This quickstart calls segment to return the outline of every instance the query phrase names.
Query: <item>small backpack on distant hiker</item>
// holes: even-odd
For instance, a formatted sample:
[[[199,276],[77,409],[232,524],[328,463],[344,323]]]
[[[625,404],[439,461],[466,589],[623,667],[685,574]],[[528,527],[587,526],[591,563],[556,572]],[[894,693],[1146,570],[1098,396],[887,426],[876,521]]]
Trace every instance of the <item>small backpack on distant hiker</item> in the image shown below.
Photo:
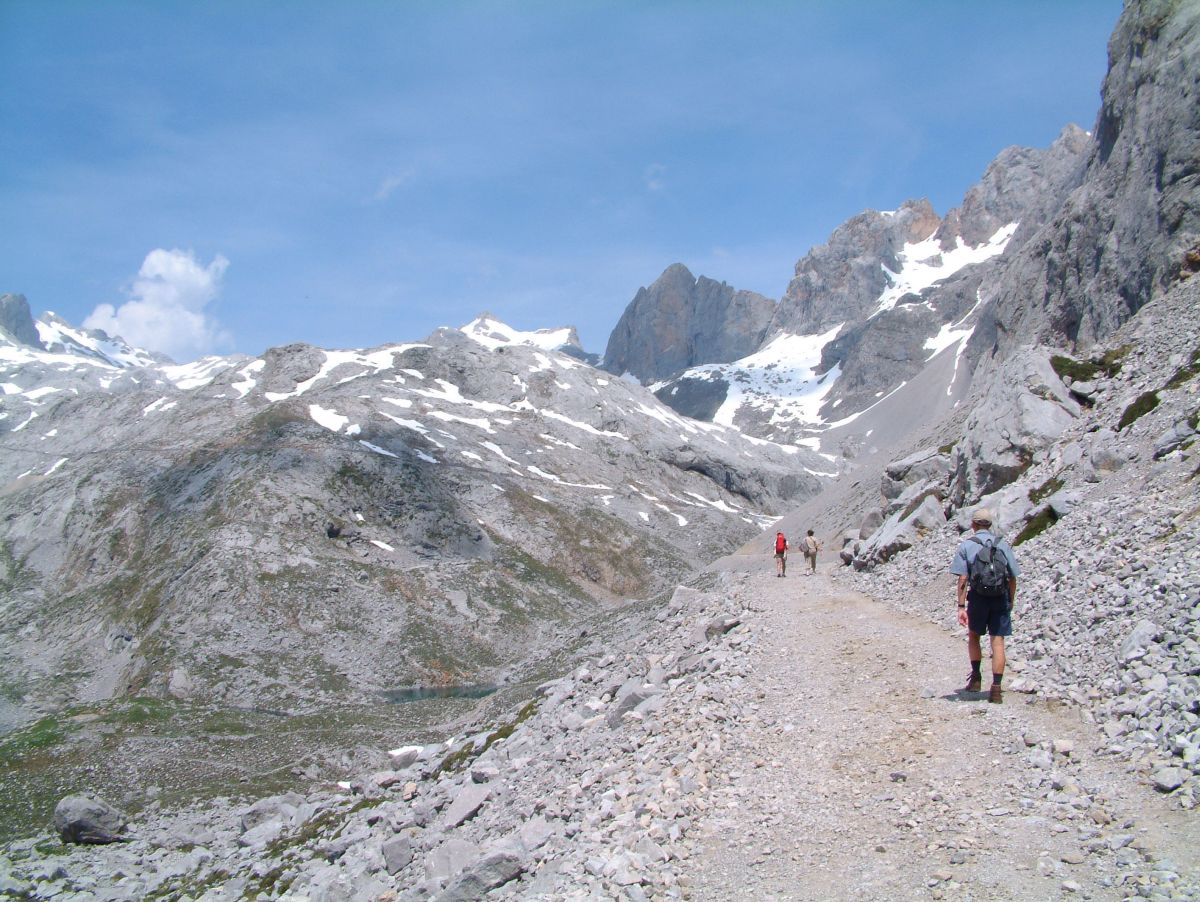
[[[778,533],[776,538],[775,547],[776,554],[781,554],[785,552],[787,545],[785,536],[781,533]]]
[[[982,540],[972,535],[971,540],[980,545],[980,549],[971,561],[968,568],[968,581],[971,592],[980,598],[995,599],[1008,597],[1011,570],[1005,554],[1002,549],[997,548],[993,540]]]

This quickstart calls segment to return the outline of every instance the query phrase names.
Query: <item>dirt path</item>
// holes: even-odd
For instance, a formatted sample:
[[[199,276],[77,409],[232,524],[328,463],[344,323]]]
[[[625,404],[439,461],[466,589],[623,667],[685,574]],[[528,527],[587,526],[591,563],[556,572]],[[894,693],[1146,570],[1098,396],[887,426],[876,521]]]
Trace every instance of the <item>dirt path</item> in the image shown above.
[[[713,780],[716,803],[700,826],[698,847],[689,864],[690,897],[698,900],[809,899],[1049,899],[1200,898],[1200,818],[1177,810],[1128,772],[1119,760],[1099,755],[1098,733],[1074,711],[1009,691],[1002,706],[958,691],[967,676],[965,640],[838,587],[824,574],[778,579],[763,566],[735,581],[755,631],[750,716],[728,733],[724,771]]]

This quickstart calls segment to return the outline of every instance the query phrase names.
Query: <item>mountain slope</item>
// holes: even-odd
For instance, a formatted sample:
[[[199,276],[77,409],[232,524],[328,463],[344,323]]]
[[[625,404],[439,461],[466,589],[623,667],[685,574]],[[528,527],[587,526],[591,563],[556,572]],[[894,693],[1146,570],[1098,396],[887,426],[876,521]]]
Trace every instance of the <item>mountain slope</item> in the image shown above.
[[[119,367],[94,355],[11,347],[4,359],[0,484],[9,514],[0,526],[5,606],[0,611],[7,693],[29,711],[137,692],[241,705],[310,706],[412,684],[493,683],[563,642],[580,620],[623,599],[652,595],[755,532],[784,506],[816,492],[827,462],[811,452],[749,439],[728,428],[684,420],[641,389],[546,347],[570,338],[568,331],[528,335],[483,318],[464,330],[440,330],[426,341],[362,351],[328,351],[301,345],[275,349],[256,359],[215,359],[188,366]]]

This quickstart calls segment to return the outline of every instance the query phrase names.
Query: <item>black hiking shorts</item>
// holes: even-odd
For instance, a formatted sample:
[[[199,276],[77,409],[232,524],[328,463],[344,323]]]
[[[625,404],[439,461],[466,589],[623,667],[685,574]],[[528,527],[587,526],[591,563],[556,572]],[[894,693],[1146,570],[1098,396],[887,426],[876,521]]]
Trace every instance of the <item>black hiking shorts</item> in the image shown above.
[[[974,593],[968,592],[967,599],[967,608],[968,630],[979,635],[987,634],[1003,637],[1012,635],[1011,613],[1007,596],[996,598],[984,598],[975,596]]]

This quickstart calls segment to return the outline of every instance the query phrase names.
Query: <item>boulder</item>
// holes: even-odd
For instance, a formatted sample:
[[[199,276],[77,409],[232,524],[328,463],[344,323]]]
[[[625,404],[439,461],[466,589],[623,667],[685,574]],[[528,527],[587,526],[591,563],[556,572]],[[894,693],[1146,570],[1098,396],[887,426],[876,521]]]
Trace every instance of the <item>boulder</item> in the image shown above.
[[[967,417],[963,439],[957,445],[952,497],[956,505],[961,505],[968,499],[990,494],[1011,483],[1031,466],[1036,456],[1050,445],[1083,410],[1050,365],[1046,349],[1030,347],[1018,350],[995,374],[995,386]]]
[[[491,795],[491,788],[486,784],[468,783],[460,791],[446,811],[445,818],[446,827],[457,827],[475,815]]]
[[[311,807],[302,795],[295,793],[286,794],[260,799],[242,813],[240,820],[240,825],[243,832],[247,832],[264,823],[277,820],[284,827],[295,827],[312,815]]]
[[[398,836],[383,842],[381,850],[387,871],[390,875],[394,875],[408,866],[414,858],[414,851],[412,842],[408,837]]]
[[[661,694],[661,689],[650,684],[639,683],[630,687],[628,684],[619,691],[609,712],[606,719],[609,726],[614,727],[619,726],[625,713],[636,709],[648,700]]]
[[[1035,506],[1029,497],[1028,489],[1024,484],[1015,483],[983,497],[971,504],[962,507],[955,513],[955,525],[961,533],[970,530],[971,516],[974,510],[984,507],[994,511],[993,532],[1003,535],[1025,521],[1033,511]]]
[[[1158,625],[1148,620],[1143,619],[1137,623],[1122,644],[1119,653],[1118,658],[1121,663],[1126,664],[1144,657],[1147,652],[1161,631]]]
[[[868,539],[882,524],[885,518],[882,510],[872,510],[866,514],[861,522],[858,535],[859,539]]]
[[[1063,490],[1053,495],[1045,502],[1055,516],[1060,519],[1066,516],[1076,509],[1082,502],[1082,493],[1077,491]]]
[[[427,854],[425,861],[425,875],[428,880],[445,882],[460,872],[472,862],[477,860],[480,856],[479,846],[456,836],[452,836]]]
[[[1190,775],[1187,769],[1179,767],[1164,767],[1155,772],[1152,776],[1153,784],[1158,791],[1166,793],[1172,792],[1180,788]]]
[[[1184,446],[1187,442],[1196,440],[1197,432],[1186,419],[1181,419],[1171,426],[1156,440],[1153,455],[1154,459],[1159,459]]]
[[[505,848],[491,850],[475,861],[469,864],[453,878],[444,891],[434,898],[439,902],[473,902],[482,898],[491,891],[513,880],[526,870],[528,864],[515,850]]]
[[[931,448],[925,449],[907,457],[888,464],[885,469],[884,490],[884,497],[898,497],[905,489],[914,485],[944,484],[949,476],[951,464],[949,456]]]
[[[888,560],[898,553],[911,547],[930,531],[944,524],[946,520],[941,502],[931,494],[906,516],[901,510],[893,514],[871,538],[865,542],[853,561],[855,569],[866,569]]]
[[[54,827],[65,843],[84,844],[106,844],[128,840],[125,832],[128,822],[127,816],[101,799],[82,795],[64,797],[56,806],[53,816]]]

